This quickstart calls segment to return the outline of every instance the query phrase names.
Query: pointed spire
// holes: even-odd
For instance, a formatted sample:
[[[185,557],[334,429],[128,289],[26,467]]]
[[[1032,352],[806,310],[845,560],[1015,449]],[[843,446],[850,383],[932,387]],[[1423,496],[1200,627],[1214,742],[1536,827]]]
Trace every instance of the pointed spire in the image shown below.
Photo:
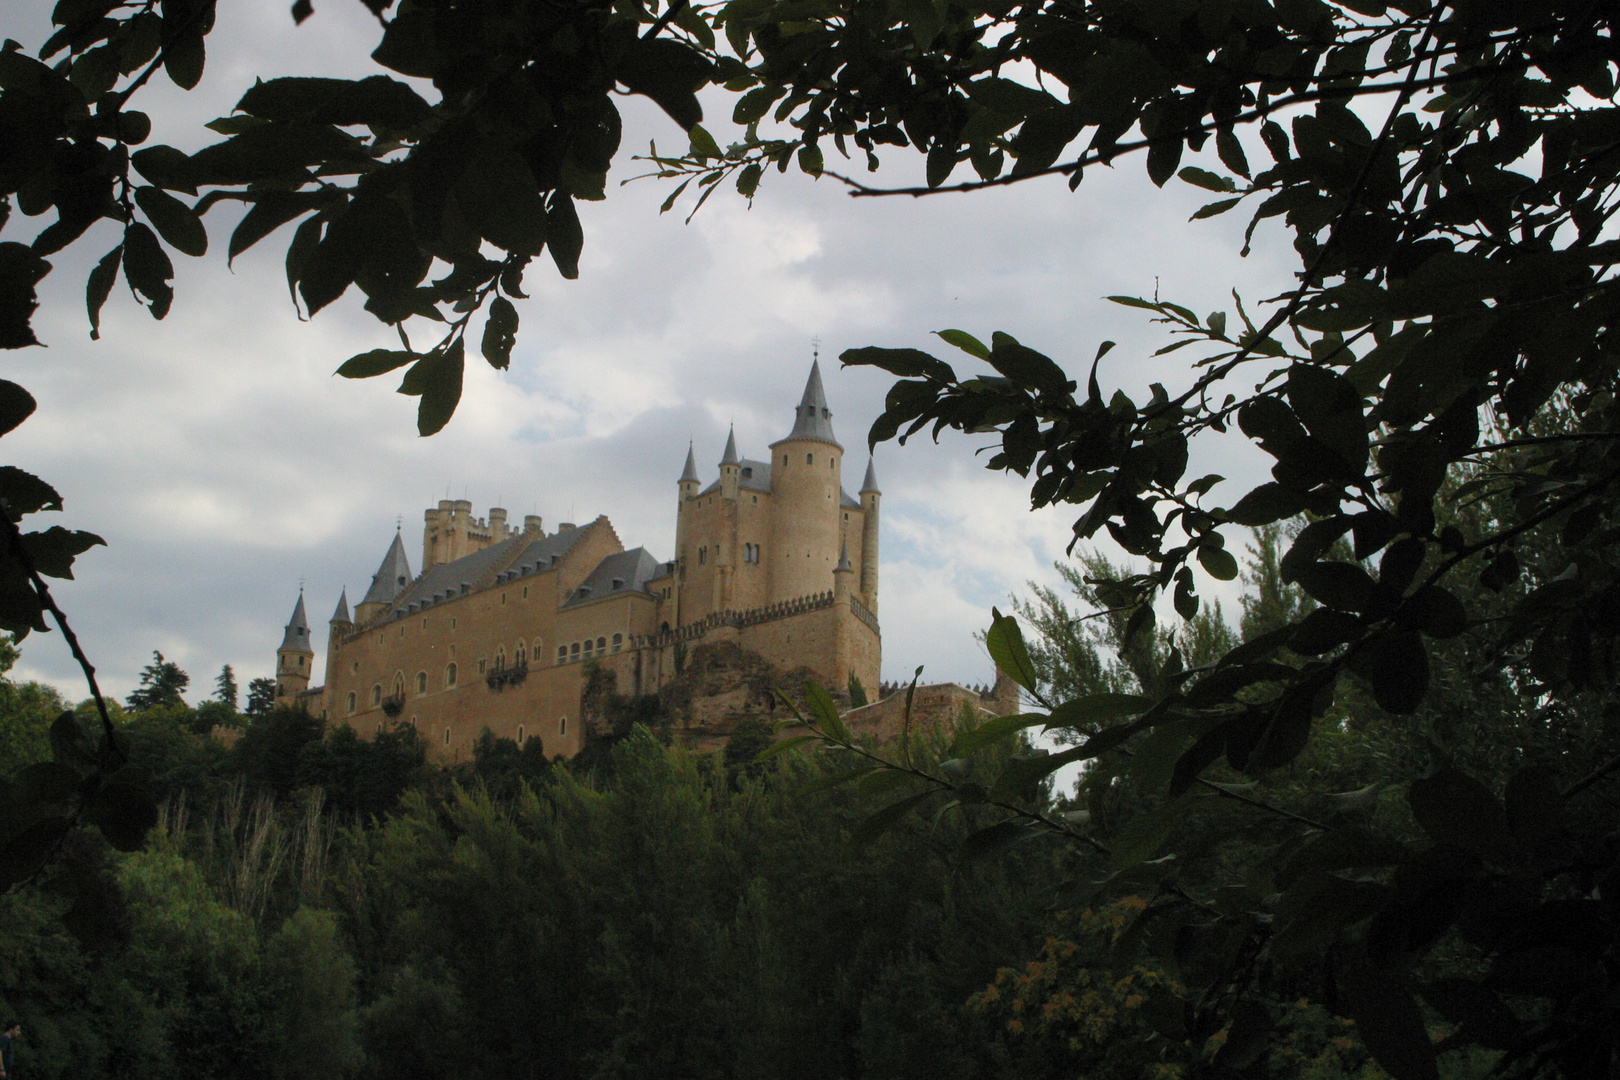
[[[860,491],[861,495],[870,492],[876,494],[881,494],[876,478],[874,461],[870,457]]]
[[[371,586],[362,601],[362,605],[373,603],[390,603],[403,593],[413,579],[400,532],[397,532],[377,572],[373,577]]]
[[[835,568],[835,573],[844,572],[853,573],[853,568],[848,558],[847,541],[842,544],[839,562]]]
[[[306,614],[303,593],[300,589],[299,597],[290,621],[285,628],[284,639],[278,650],[290,650],[312,653],[310,630]]]
[[[738,464],[740,459],[737,452],[733,427],[728,433],[728,438],[720,464],[721,466]]]
[[[788,439],[814,439],[839,445],[834,435],[831,423],[832,414],[828,408],[819,368],[819,362],[814,360],[801,402],[795,411],[795,423]]]
[[[333,624],[353,624],[347,599],[345,587],[340,594],[340,599],[332,617],[329,621]]]
[[[693,447],[689,441],[689,448],[683,471],[678,483],[692,482],[697,484],[699,480],[696,468]]]

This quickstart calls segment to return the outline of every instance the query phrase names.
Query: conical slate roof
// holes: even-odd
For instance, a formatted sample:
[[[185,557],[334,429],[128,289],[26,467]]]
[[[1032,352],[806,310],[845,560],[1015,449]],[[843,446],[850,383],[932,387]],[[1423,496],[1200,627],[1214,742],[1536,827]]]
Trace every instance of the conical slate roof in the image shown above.
[[[303,594],[301,590],[290,621],[285,628],[284,639],[279,649],[312,653],[310,629],[306,614]]]
[[[689,449],[685,464],[679,483],[692,482],[698,482],[699,478],[697,474],[693,449],[689,442]]]
[[[371,586],[362,601],[362,605],[373,603],[390,603],[403,593],[413,580],[401,536],[397,532],[377,572],[373,577]]]
[[[721,466],[738,464],[740,459],[736,448],[734,428],[728,434],[728,438],[720,464]]]
[[[863,494],[867,492],[881,494],[877,481],[874,462],[869,458],[868,464],[860,491]]]
[[[848,558],[847,541],[841,547],[840,559],[835,568],[835,573],[840,572],[853,572],[852,566]]]
[[[828,408],[820,374],[818,361],[813,361],[811,370],[801,402],[795,411],[795,423],[787,439],[813,439],[827,442],[841,447],[834,435],[831,423],[832,414]]]
[[[341,592],[339,602],[329,622],[333,623],[353,623],[346,595],[346,587]]]

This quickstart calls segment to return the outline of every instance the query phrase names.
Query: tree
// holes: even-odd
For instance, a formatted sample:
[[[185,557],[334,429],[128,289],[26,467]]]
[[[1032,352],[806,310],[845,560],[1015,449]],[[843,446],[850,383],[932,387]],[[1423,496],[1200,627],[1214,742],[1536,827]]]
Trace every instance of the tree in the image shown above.
[[[216,678],[216,699],[228,706],[234,711],[238,704],[238,684],[231,664],[225,664]]]
[[[276,683],[274,679],[269,677],[260,677],[250,681],[248,687],[248,698],[244,712],[248,717],[256,719],[267,716],[274,707]]]
[[[166,660],[160,652],[154,650],[152,663],[142,670],[140,686],[126,698],[126,707],[132,711],[142,711],[157,708],[186,707],[181,692],[189,685],[190,676],[175,663]]]

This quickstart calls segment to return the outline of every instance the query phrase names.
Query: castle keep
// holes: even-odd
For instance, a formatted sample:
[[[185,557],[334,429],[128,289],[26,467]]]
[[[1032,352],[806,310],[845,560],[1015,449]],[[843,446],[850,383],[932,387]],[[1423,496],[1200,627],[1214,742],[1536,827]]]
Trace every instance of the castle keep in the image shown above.
[[[814,362],[791,429],[763,461],[740,457],[730,435],[715,479],[704,487],[690,447],[677,487],[674,560],[663,563],[642,548],[626,549],[606,516],[584,525],[565,523],[549,534],[535,515],[515,528],[500,507],[477,519],[468,500],[444,501],[425,512],[421,572],[413,576],[402,537],[396,533],[365,595],[351,611],[345,590],[329,623],[323,686],[311,688],[316,655],[301,593],[277,656],[276,700],[368,734],[393,721],[412,723],[444,759],[465,758],[483,728],[520,742],[539,736],[548,755],[573,756],[585,743],[580,707],[588,660],[612,672],[621,693],[653,693],[673,677],[685,651],[700,644],[729,641],[758,654],[779,670],[810,669],[830,686],[844,687],[852,675],[874,690],[879,684],[878,567],[879,489],[870,461],[856,498],[843,488],[844,451],[834,434],[818,366]]]

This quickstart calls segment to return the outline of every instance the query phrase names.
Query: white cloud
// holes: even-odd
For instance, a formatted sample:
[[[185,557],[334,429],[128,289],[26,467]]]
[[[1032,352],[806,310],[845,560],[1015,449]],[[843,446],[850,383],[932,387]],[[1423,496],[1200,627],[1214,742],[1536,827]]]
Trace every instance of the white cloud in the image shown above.
[[[415,437],[413,400],[394,394],[394,379],[348,382],[330,374],[345,357],[392,341],[350,295],[301,323],[285,291],[279,233],[224,269],[228,218],[209,219],[214,254],[181,264],[175,313],[156,324],[120,289],[106,307],[102,342],[88,341],[81,282],[112,237],[57,256],[36,326],[51,348],[12,354],[8,373],[40,398],[40,413],[7,439],[8,460],[51,480],[67,498],[65,523],[107,536],[59,593],[112,693],[127,694],[154,647],[189,668],[202,697],[221,663],[233,663],[242,679],[266,673],[302,579],[313,618],[325,618],[343,585],[362,591],[400,519],[415,563],[422,510],[447,494],[559,521],[609,514],[623,539],[667,558],[673,539],[674,485],[690,438],[708,475],[734,422],[742,452],[756,456],[786,431],[818,336],[837,430],[856,468],[890,380],[871,369],[836,370],[839,351],[864,344],[922,347],[975,366],[928,334],[952,325],[982,336],[1006,329],[1083,376],[1101,339],[1122,343],[1102,365],[1103,382],[1138,392],[1151,380],[1186,380],[1184,357],[1147,359],[1164,338],[1137,313],[1101,300],[1108,293],[1161,293],[1203,311],[1228,304],[1232,285],[1255,297],[1277,291],[1293,256],[1267,246],[1239,262],[1242,220],[1185,224],[1203,198],[1184,184],[1155,193],[1132,158],[1090,174],[1076,195],[1055,179],[969,196],[851,200],[833,179],[769,175],[754,206],[720,191],[689,226],[685,206],[660,217],[667,184],[638,180],[581,209],[587,237],[579,281],[563,282],[544,258],[529,270],[522,330],[509,373],[470,361],[463,401],[451,426],[429,441]],[[925,663],[930,677],[982,682],[991,672],[972,634],[1029,579],[1048,582],[1069,538],[1070,515],[1029,512],[1025,481],[984,471],[973,438],[878,448],[884,507],[882,612],[889,680]],[[192,96],[158,86],[142,93],[163,137],[191,149],[213,138],[196,125],[228,110],[255,74],[364,73],[377,29],[358,4],[327,1],[304,28],[294,29],[283,4],[224,6],[203,88]],[[27,641],[19,672],[82,693],[58,634]],[[627,154],[673,128],[645,102],[620,98],[627,126],[618,178],[643,171]],[[1253,456],[1200,445],[1192,470],[1253,475]],[[895,151],[878,179],[906,182],[917,166]],[[39,41],[39,27],[18,26],[11,36]]]

